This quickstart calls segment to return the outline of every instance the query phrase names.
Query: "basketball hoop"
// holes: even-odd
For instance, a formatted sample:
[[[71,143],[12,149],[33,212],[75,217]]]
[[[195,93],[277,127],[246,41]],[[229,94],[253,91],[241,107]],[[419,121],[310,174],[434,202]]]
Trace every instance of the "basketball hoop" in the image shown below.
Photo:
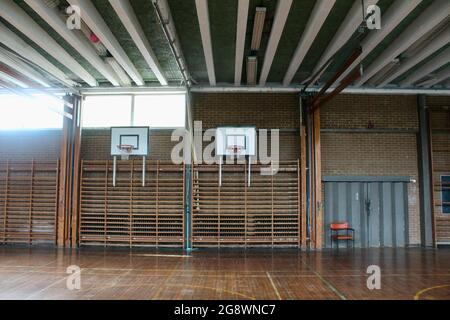
[[[124,145],[119,145],[117,146],[122,152],[130,154],[128,153],[131,153],[133,151],[134,147],[133,145],[123,144]]]

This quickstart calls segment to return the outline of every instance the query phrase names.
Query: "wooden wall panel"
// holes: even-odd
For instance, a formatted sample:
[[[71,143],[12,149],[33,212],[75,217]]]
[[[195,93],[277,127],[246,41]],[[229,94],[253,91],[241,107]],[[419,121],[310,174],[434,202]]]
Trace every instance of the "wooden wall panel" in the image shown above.
[[[0,161],[0,243],[26,243],[30,244],[41,243],[55,243],[56,237],[56,223],[58,179],[58,161],[11,161]]]
[[[192,224],[192,242],[194,247],[245,246],[301,246],[301,219],[305,216],[301,211],[299,192],[299,161],[280,163],[279,173],[275,175],[260,175],[261,165],[252,165],[251,185],[248,187],[248,170],[245,164],[224,165],[222,169],[222,186],[219,187],[218,165],[194,165]]]
[[[432,163],[433,205],[435,224],[435,240],[437,244],[450,244],[450,214],[443,213],[443,206],[441,194],[442,190],[448,190],[450,186],[441,182],[441,176],[450,176],[450,110],[446,107],[431,107],[429,112],[430,122]]]
[[[141,245],[164,246],[182,246],[184,241],[184,166],[152,161],[146,163],[145,186],[142,186],[142,160],[117,161],[116,187],[113,187],[113,161],[82,161],[81,188],[80,221],[79,237],[81,244],[127,245],[132,246]]]

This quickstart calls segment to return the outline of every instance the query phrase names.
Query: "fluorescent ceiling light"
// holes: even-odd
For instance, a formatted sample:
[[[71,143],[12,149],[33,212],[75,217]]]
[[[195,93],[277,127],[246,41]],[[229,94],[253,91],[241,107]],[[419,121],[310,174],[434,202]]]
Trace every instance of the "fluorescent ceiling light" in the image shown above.
[[[247,58],[247,84],[250,85],[256,85],[257,79],[257,57],[255,56],[251,56]]]
[[[259,50],[261,42],[262,35],[264,27],[266,12],[267,11],[265,7],[257,7],[256,10],[254,21],[253,33],[251,45],[251,50],[255,51]]]

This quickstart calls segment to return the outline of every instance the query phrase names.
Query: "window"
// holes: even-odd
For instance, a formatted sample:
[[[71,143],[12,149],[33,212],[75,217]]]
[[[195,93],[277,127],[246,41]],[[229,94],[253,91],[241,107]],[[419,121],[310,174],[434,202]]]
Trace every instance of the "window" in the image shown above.
[[[83,127],[98,127],[130,126],[131,116],[131,107],[132,97],[128,95],[126,96],[121,96],[112,95],[108,96],[87,96],[83,103]]]
[[[0,96],[0,130],[11,130],[34,129],[58,129],[62,128],[63,122],[63,116],[55,111],[63,111],[63,103],[54,97],[42,95],[36,95],[29,97],[5,94]]]
[[[442,191],[441,190],[442,209],[442,213],[446,214],[450,214],[450,176],[441,176],[441,185]]]
[[[133,104],[133,95],[105,96],[89,96],[84,100],[83,107],[83,127],[98,128],[121,126],[147,126],[153,128],[173,128],[184,127],[186,114],[185,107],[185,94],[154,94],[150,95],[135,95]]]
[[[134,114],[134,126],[148,126],[154,128],[170,128],[185,127],[185,95],[143,95],[135,97]]]

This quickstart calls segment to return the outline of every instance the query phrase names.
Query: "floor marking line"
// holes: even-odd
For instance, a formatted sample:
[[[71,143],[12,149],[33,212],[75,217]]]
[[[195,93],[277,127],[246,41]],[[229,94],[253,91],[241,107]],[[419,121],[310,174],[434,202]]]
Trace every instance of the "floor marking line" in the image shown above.
[[[336,288],[328,281],[317,271],[311,268],[306,262],[302,260],[303,264],[320,279],[322,282],[324,284],[334,293],[342,300],[347,300],[347,298]]]
[[[266,272],[266,274],[275,292],[278,299],[278,300],[282,300],[281,296],[271,276],[269,272]]]
[[[134,256],[151,257],[168,257],[185,258],[190,258],[193,256],[185,255],[178,255],[160,254],[130,254],[130,256]]]
[[[415,294],[414,299],[415,300],[419,300],[421,295],[426,292],[436,289],[447,287],[450,287],[450,285],[448,284],[446,285],[440,285],[426,288],[421,290]]]
[[[205,286],[196,285],[182,284],[166,284],[167,287],[175,287],[192,288],[196,288],[212,290],[214,291],[228,293],[234,295],[240,296],[250,300],[256,300],[256,298],[245,294],[228,290],[224,289],[217,288]],[[101,290],[119,288],[127,288],[148,287],[152,285],[150,284],[143,284],[135,286],[136,285],[129,285],[125,284],[121,285],[117,285],[113,284],[114,285],[96,286],[92,286],[86,289],[80,289],[88,291],[93,290]],[[154,299],[157,300],[159,299]]]
[[[26,298],[24,299],[26,300],[30,300],[31,298],[32,297],[39,294],[52,287],[58,284],[63,281],[65,281],[67,280],[69,276],[67,276],[54,282],[39,290],[33,293]]]

